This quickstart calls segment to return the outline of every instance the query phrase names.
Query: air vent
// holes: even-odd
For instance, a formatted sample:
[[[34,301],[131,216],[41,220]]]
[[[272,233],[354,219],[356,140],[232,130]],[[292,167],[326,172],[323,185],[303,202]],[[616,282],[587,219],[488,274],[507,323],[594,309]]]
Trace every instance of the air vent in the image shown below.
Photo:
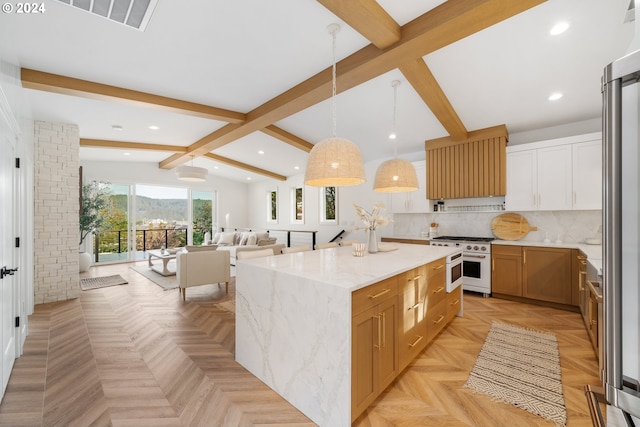
[[[88,12],[142,31],[144,31],[159,0],[56,0],[62,3],[81,9]]]

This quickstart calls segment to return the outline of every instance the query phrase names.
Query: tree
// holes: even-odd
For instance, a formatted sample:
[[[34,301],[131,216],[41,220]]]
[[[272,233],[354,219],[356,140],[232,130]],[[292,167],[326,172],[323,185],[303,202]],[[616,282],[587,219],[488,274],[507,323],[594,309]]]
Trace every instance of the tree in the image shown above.
[[[79,246],[81,245],[87,236],[101,227],[106,218],[102,211],[109,208],[111,191],[107,183],[93,181],[82,186],[82,198],[79,218],[80,238]]]

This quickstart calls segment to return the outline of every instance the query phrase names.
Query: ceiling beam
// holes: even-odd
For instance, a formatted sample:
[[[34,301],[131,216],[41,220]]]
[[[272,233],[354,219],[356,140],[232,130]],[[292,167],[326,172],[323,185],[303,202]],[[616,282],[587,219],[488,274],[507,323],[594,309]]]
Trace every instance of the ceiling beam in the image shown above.
[[[187,151],[187,147],[181,146],[156,144],[140,143],[123,141],[103,140],[80,138],[80,147],[110,148],[115,149],[157,151],[179,152],[183,153]],[[208,153],[203,157],[225,164],[274,179],[282,181],[286,180],[285,176],[262,169],[237,161],[218,155]]]
[[[463,139],[467,137],[468,132],[458,115],[442,90],[440,86],[422,58],[403,64],[399,68],[402,73],[432,112],[454,140]]]
[[[384,49],[392,45],[401,39],[401,28],[391,16],[374,0],[317,0],[325,7],[370,41],[373,45],[380,49]]]
[[[241,123],[245,121],[245,114],[224,109],[161,96],[83,80],[29,69],[21,68],[21,75],[22,86],[26,88],[99,100],[114,101],[129,105],[140,106],[153,109],[232,123]]]
[[[282,181],[286,181],[287,177],[283,175],[278,174],[262,169],[240,162],[224,157],[211,153],[205,153],[203,157],[222,163],[238,168],[242,169],[271,178],[277,180]]]
[[[339,62],[337,66],[337,91],[341,92],[354,87],[412,60],[419,58],[542,3],[547,0],[450,0],[402,26],[402,40],[382,51],[373,45],[369,45]],[[270,100],[248,113],[246,122],[238,125],[228,125],[205,137],[190,147],[188,151],[201,155],[270,125],[331,97],[332,75],[330,67],[303,82]],[[189,160],[190,156],[183,153],[177,153],[159,163],[160,168],[171,169]]]
[[[90,139],[80,138],[80,147],[106,148],[130,150],[160,151],[179,152],[187,152],[187,147],[185,146],[166,145],[158,144],[141,143],[121,141],[106,140]]]
[[[313,146],[314,145],[278,127],[272,125],[262,129],[262,132],[270,136],[306,152],[310,152]]]

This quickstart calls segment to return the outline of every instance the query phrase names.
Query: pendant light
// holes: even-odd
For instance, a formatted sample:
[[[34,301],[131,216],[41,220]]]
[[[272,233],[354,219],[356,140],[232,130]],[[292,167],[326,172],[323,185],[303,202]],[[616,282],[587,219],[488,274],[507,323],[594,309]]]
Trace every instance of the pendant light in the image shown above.
[[[206,181],[208,173],[206,168],[197,167],[193,166],[193,156],[191,156],[191,165],[184,165],[177,168],[175,173],[179,180],[191,182],[202,182]]]
[[[340,28],[339,24],[332,24],[328,26],[328,30],[332,37],[333,62],[332,73],[332,118],[333,130],[332,137],[323,140],[315,144],[310,152],[305,173],[305,185],[320,187],[333,187],[357,185],[365,182],[364,166],[359,148],[355,143],[343,138],[336,137],[336,62],[335,55],[336,35]]]
[[[394,159],[388,160],[382,163],[377,170],[374,182],[374,191],[379,192],[407,192],[414,191],[418,189],[417,175],[414,166],[409,162],[405,160],[397,158],[396,112],[397,91],[400,81],[394,80],[391,84],[394,90],[393,125],[392,134],[388,137],[394,141]]]

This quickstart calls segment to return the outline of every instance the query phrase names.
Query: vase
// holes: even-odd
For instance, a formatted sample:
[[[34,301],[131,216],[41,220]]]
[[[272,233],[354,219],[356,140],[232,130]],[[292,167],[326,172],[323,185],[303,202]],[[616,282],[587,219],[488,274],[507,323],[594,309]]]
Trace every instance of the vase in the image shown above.
[[[375,229],[371,229],[369,230],[368,239],[368,252],[371,253],[377,253],[378,251],[378,244]]]
[[[91,265],[92,258],[90,253],[86,252],[80,252],[79,255],[79,272],[84,272],[88,271]]]

